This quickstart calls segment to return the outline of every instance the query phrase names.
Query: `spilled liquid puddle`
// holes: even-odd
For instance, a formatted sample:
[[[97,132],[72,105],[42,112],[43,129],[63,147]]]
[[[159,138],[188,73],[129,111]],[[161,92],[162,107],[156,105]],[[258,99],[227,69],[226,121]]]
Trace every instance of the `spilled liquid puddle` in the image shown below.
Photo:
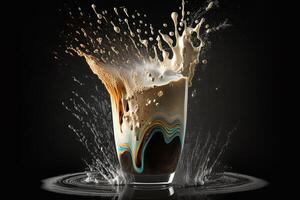
[[[269,184],[265,181],[251,176],[228,172],[216,174],[209,178],[211,179],[204,185],[200,185],[196,186],[192,185],[180,185],[176,184],[170,185],[141,186],[131,185],[112,185],[108,182],[100,179],[98,183],[87,181],[88,177],[86,173],[80,173],[68,174],[43,180],[42,188],[49,191],[58,193],[75,195],[86,196],[92,196],[109,197],[121,199],[132,198],[165,198],[170,196],[183,197],[189,197],[207,195],[231,193],[247,191],[261,188]]]

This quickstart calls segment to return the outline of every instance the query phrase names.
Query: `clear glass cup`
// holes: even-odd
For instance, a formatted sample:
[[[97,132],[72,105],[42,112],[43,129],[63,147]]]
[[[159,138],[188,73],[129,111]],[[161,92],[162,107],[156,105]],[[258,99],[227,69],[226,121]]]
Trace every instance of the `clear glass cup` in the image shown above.
[[[168,184],[172,182],[179,159],[183,148],[186,125],[188,93],[188,80],[184,78],[170,83],[166,85],[154,87],[137,93],[128,99],[123,98],[122,93],[116,93],[111,98],[113,118],[114,134],[116,149],[123,174],[128,184]]]

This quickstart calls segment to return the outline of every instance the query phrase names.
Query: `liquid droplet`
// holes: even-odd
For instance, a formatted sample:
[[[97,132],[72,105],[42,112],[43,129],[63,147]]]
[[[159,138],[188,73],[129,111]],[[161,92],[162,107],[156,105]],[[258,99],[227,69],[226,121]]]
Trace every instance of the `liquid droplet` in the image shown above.
[[[162,97],[163,95],[163,91],[161,90],[157,93],[158,97]]]
[[[192,92],[191,97],[195,97],[197,94],[197,90],[195,88]]]

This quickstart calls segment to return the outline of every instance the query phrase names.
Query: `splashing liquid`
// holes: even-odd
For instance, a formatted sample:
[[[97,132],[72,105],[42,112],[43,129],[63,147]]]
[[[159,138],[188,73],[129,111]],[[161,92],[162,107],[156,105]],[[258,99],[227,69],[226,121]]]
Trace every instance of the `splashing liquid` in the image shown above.
[[[160,127],[167,127],[163,135],[166,143],[170,142],[178,135],[182,145],[184,142],[182,134],[178,134],[177,129],[185,132],[186,109],[176,112],[180,115],[166,117],[173,120],[152,121],[147,119],[148,115],[142,113],[156,112],[165,97],[164,93],[171,93],[173,87],[183,88],[191,86],[196,66],[200,63],[199,57],[205,44],[203,38],[212,31],[219,28],[210,28],[205,22],[204,16],[199,19],[194,17],[191,23],[190,12],[185,10],[185,2],[182,0],[181,13],[171,12],[172,30],[167,34],[160,31],[156,32],[151,24],[146,22],[146,16],[136,12],[132,14],[124,7],[116,8],[109,16],[107,10],[99,11],[95,4],[91,6],[96,16],[96,23],[89,23],[90,28],[79,28],[67,43],[66,53],[73,55],[74,51],[80,56],[84,57],[90,68],[102,82],[110,95],[114,130],[119,135],[114,139],[117,149],[118,159],[125,152],[130,152],[135,173],[143,173],[143,157],[139,157],[139,147],[143,145],[148,135],[143,133],[154,125]],[[114,171],[103,173],[107,180],[114,180],[120,172]],[[214,3],[210,2],[198,16],[202,16],[213,7]],[[184,101],[179,98],[186,96],[187,89],[182,93],[178,93],[177,101]],[[88,24],[84,20],[82,24]],[[85,141],[82,134],[80,137]],[[168,110],[172,113],[175,110]],[[76,116],[80,121],[80,116]],[[99,159],[95,161],[101,163]],[[75,132],[74,128],[70,127]]]

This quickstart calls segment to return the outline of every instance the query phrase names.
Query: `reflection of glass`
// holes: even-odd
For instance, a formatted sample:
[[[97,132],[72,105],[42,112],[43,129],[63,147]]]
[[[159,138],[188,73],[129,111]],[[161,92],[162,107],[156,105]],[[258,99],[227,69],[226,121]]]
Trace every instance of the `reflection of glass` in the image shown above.
[[[128,182],[134,184],[167,184],[172,182],[180,155],[183,147],[186,124],[187,100],[188,84],[186,79],[183,78],[179,80],[162,86],[158,86],[136,93],[132,98],[126,99],[122,95],[118,98],[111,96],[113,116],[114,132],[116,147],[120,164],[125,177]]]
[[[118,200],[137,199],[158,199],[173,200],[177,199],[174,189],[172,186],[168,186],[160,187],[156,186],[146,187],[138,186],[126,185],[124,189],[120,195],[119,194]]]

